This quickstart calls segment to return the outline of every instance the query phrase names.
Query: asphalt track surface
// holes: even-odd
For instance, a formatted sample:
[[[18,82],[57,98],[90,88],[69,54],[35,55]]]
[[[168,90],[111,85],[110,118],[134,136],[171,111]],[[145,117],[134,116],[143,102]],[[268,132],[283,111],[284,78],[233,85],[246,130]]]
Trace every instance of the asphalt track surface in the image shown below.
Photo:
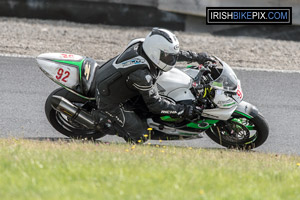
[[[0,134],[0,138],[7,138],[11,137],[22,138],[33,138],[42,140],[45,138],[64,138],[61,134],[56,131],[48,122],[44,113],[44,104],[49,94],[59,86],[46,77],[40,70],[34,58],[0,57]],[[289,154],[300,154],[300,135],[299,131],[300,125],[299,121],[300,115],[300,90],[299,86],[300,78],[300,73],[295,72],[291,73],[287,73],[263,71],[234,70],[241,81],[245,100],[257,106],[259,110],[265,117],[269,123],[270,133],[269,137],[265,144],[254,150],[260,152],[278,153]],[[212,141],[205,135],[203,139],[169,142],[164,142],[163,144],[204,148],[223,148]],[[115,136],[107,136],[101,139],[103,141],[112,141],[123,142],[123,140]]]

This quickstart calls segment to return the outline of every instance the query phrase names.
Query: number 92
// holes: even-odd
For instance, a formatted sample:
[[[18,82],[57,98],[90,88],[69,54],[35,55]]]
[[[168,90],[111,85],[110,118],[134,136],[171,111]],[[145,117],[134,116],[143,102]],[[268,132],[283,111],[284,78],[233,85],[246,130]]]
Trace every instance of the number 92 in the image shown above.
[[[67,82],[68,77],[70,76],[70,72],[68,71],[64,71],[64,69],[60,68],[59,68],[57,72],[56,79],[59,80],[61,79],[61,81],[66,82]]]

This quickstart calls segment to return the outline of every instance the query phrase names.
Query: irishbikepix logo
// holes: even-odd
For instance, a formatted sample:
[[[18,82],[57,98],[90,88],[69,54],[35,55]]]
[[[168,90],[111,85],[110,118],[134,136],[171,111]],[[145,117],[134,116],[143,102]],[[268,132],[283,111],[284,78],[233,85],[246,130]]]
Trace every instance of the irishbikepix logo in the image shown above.
[[[209,26],[209,24],[282,24],[292,24],[292,7],[249,7],[206,7],[206,22]]]

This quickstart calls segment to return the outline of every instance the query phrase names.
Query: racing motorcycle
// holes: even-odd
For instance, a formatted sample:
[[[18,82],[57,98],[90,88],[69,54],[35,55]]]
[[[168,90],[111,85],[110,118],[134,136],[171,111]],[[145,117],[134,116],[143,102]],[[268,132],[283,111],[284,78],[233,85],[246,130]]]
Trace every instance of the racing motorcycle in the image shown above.
[[[192,120],[182,118],[178,118],[167,114],[163,116],[150,113],[141,98],[137,97],[130,100],[127,103],[132,105],[139,116],[147,122],[149,128],[149,139],[156,140],[171,140],[201,138],[204,133],[215,142],[227,148],[252,149],[262,145],[267,139],[269,132],[268,124],[265,119],[255,106],[243,101],[243,94],[240,81],[230,66],[220,59],[215,57],[216,63],[208,62],[201,66],[196,66],[190,65],[183,69],[174,68],[168,72],[164,72],[158,79],[155,84],[161,96],[171,102],[177,103],[194,105],[203,110],[201,114],[196,118]],[[111,135],[118,134],[114,128],[114,123],[109,120],[105,120],[101,126],[95,124],[91,112],[96,109],[96,101],[94,95],[95,87],[94,78],[96,70],[107,64],[98,65],[96,61],[90,58],[73,54],[57,53],[46,53],[38,56],[37,60],[39,67],[47,76],[61,87],[52,92],[47,99],[45,105],[45,112],[48,120],[55,129],[64,135],[72,138],[81,139],[97,139],[109,134]],[[130,60],[130,62],[139,62],[134,60]],[[113,59],[107,62],[114,62]]]

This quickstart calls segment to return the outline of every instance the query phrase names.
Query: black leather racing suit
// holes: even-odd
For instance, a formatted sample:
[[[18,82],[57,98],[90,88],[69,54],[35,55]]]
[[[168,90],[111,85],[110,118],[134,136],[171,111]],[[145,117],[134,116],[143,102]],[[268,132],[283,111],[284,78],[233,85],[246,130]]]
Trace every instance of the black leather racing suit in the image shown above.
[[[101,112],[106,114],[114,123],[114,127],[116,128],[119,135],[136,141],[146,139],[142,136],[148,134],[146,122],[141,120],[139,116],[126,104],[126,101],[139,95],[142,97],[150,112],[156,114],[169,115],[167,114],[178,115],[182,115],[185,110],[185,106],[178,104],[174,104],[161,97],[153,85],[162,72],[161,70],[154,66],[142,50],[142,42],[140,41],[128,47],[123,53],[104,64],[96,72],[95,79],[96,89],[95,94],[98,108]],[[186,61],[191,62],[196,60],[197,54],[189,51],[180,51],[178,61]]]

